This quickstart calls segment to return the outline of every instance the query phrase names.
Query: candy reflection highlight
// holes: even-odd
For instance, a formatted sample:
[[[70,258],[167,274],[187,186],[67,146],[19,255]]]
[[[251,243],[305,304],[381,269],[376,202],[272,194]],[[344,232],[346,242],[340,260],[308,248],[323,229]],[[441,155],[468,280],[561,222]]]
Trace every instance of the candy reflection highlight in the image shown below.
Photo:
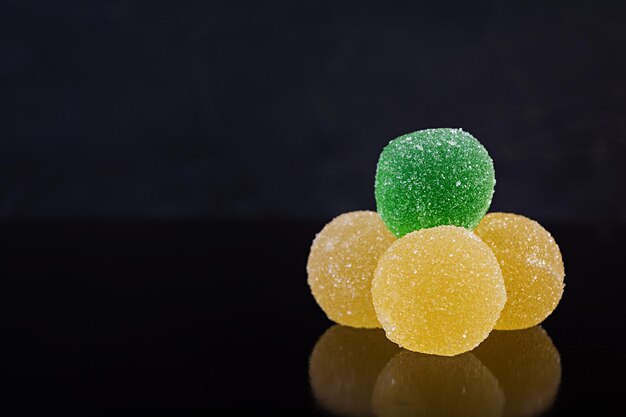
[[[559,353],[545,330],[538,325],[530,329],[514,331],[493,331],[487,339],[472,352],[477,357],[488,367],[498,380],[506,398],[503,412],[503,416],[537,416],[544,412],[554,403],[561,380],[561,362]]]
[[[441,357],[405,351],[395,356],[383,369],[374,388],[372,405],[375,416],[383,417],[426,416],[432,417],[439,416],[453,417],[458,416],[501,416],[504,403],[504,396],[496,378],[492,374],[473,354],[467,353],[453,357]]]
[[[399,352],[400,348],[386,338],[383,329],[357,329],[339,325],[335,325],[326,331],[317,342],[310,357],[309,370],[310,381],[314,397],[320,406],[338,415],[353,416],[371,416],[371,399],[372,391],[381,370],[392,357]]]
[[[528,417],[542,415],[555,402],[561,379],[561,362],[559,353],[544,329],[538,326],[529,329],[514,331],[493,331],[489,337],[473,351],[452,357],[445,357],[412,352],[402,349],[387,339],[381,329],[358,329],[336,325],[326,331],[317,342],[310,357],[309,374],[313,394],[319,405],[335,415],[392,417],[417,416],[511,416]]]

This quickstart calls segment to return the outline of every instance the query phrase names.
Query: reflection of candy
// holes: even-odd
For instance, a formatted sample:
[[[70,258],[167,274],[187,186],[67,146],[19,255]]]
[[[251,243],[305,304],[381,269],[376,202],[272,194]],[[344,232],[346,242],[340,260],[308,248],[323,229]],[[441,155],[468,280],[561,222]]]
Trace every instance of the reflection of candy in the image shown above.
[[[395,235],[401,236],[415,230],[443,225],[454,225],[469,228],[475,227],[489,208],[494,190],[495,176],[492,160],[483,146],[470,134],[460,129],[441,128],[422,130],[401,136],[391,141],[383,150],[378,161],[375,184],[375,194],[378,210],[384,222]]]
[[[381,329],[357,329],[336,325],[329,329],[320,337],[311,354],[309,372],[310,380],[314,396],[320,405],[332,412],[343,415],[352,416],[371,416],[371,395],[373,387],[381,370],[393,355],[399,352],[400,348],[388,340]]]
[[[523,216],[505,213],[490,213],[482,219],[475,232],[493,251],[500,264],[505,282],[508,299],[495,328],[503,330],[510,330],[528,328],[540,323],[554,310],[561,299],[564,287],[564,266],[559,248],[549,232],[536,222]]]
[[[340,215],[327,224],[314,240],[307,263],[308,283],[317,302],[330,319],[338,323],[350,326],[371,328],[380,327],[371,300],[371,282],[378,259],[396,238],[388,231],[377,212],[357,211]]]
[[[383,369],[375,385],[372,402],[375,415],[381,417],[426,416],[430,417],[439,416],[451,417],[458,416],[500,416],[503,407],[504,397],[496,379],[483,364],[470,353],[452,357],[441,357],[405,351],[395,356]]]
[[[498,318],[506,300],[506,294],[500,268],[491,250],[472,231],[450,225],[417,231],[405,236],[392,244],[380,259],[372,284],[372,293],[374,305],[381,324],[390,339],[406,349],[419,352],[450,356],[471,350],[488,336]]]
[[[484,363],[497,378],[505,395],[504,416],[535,416],[546,410],[554,401],[559,387],[561,375],[561,366],[559,354],[545,330],[537,326],[529,329],[514,331],[495,331],[471,353],[477,357]]]

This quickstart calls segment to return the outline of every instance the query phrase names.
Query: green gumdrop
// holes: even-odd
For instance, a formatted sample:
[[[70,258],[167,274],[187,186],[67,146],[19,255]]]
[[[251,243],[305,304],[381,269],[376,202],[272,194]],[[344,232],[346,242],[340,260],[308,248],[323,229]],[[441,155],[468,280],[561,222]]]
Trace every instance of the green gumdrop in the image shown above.
[[[439,128],[418,131],[401,136],[393,140],[383,149],[378,162],[375,183],[375,194],[378,212],[391,232],[399,237],[416,230],[444,225],[452,225],[473,229],[487,212],[493,196],[495,183],[495,173],[492,160],[487,151],[476,138],[461,129]]]

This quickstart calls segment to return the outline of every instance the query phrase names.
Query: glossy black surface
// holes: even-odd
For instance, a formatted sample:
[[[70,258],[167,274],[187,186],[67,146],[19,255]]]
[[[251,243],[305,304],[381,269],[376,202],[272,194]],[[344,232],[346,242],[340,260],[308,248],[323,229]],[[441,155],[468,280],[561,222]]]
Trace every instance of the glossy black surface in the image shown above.
[[[2,379],[9,384],[0,397],[3,410],[14,409],[19,414],[54,410],[72,414],[208,415],[217,408],[227,415],[244,411],[262,415],[334,415],[313,397],[309,379],[309,358],[319,338],[331,326],[310,295],[306,282],[305,264],[311,239],[325,221],[278,220],[261,222],[62,222],[15,222],[2,224],[0,236],[1,250],[0,330],[5,353],[0,357]],[[559,308],[543,325],[560,356],[561,379],[556,398],[545,415],[570,415],[585,411],[601,412],[620,408],[621,387],[617,381],[625,370],[620,341],[624,328],[623,229],[601,229],[565,224],[546,225],[562,248],[566,269],[566,291]],[[505,386],[485,357],[477,354],[461,364],[483,375],[482,363]],[[342,374],[318,362],[317,367],[341,382]],[[417,372],[432,361],[411,357]],[[351,372],[379,373],[356,366]],[[487,377],[481,379],[488,388],[493,381]],[[446,364],[435,367],[445,374]]]

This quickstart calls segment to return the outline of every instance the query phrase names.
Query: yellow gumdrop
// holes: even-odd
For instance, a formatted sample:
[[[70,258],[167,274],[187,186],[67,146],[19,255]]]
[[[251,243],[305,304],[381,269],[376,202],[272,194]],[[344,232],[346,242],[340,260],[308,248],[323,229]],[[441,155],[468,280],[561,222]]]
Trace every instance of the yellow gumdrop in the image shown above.
[[[511,330],[528,328],[539,324],[553,312],[562,297],[564,286],[564,266],[559,248],[549,232],[536,222],[521,215],[505,213],[490,213],[483,218],[474,231],[493,251],[500,264],[505,282],[508,299],[495,328],[501,330]]]
[[[307,265],[308,283],[315,299],[330,320],[352,327],[373,328],[380,327],[371,301],[371,282],[379,258],[396,238],[386,227],[378,214],[370,211],[356,211],[340,215],[327,224],[313,241]]]
[[[405,351],[392,358],[381,372],[374,389],[372,404],[375,415],[379,417],[433,417],[437,416],[448,417],[462,416],[499,417],[503,409],[504,397],[497,380],[492,374],[476,357],[469,353],[453,357],[442,357]]]
[[[527,417],[540,415],[552,405],[556,397],[561,379],[561,363],[559,353],[544,329],[538,325],[529,329],[513,331],[495,331],[471,353],[478,358],[485,364],[498,380],[505,396],[504,417]]]
[[[497,320],[506,301],[506,293],[500,267],[490,248],[469,230],[453,226],[442,226],[429,229],[423,229],[406,235],[391,245],[380,259],[372,284],[372,295],[377,316],[389,339],[410,351],[450,356],[471,350],[487,337]]]
[[[389,360],[400,351],[399,347],[387,339],[381,329],[357,329],[338,325],[334,325],[323,334],[316,344],[310,357],[309,370],[310,381],[313,394],[316,400],[322,407],[335,414],[349,416],[371,416],[371,397],[373,388],[380,372]]]

